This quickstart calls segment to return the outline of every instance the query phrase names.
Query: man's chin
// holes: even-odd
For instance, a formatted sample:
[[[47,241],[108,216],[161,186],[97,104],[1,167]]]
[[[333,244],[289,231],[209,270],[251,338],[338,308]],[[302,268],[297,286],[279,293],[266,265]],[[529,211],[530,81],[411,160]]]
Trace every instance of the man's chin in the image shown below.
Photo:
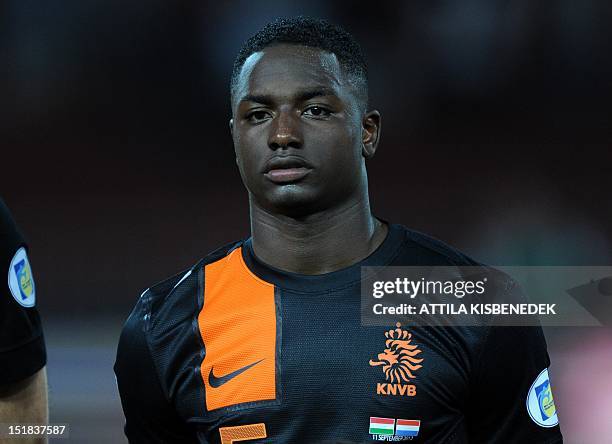
[[[284,185],[282,190],[278,189],[270,193],[265,199],[265,203],[264,207],[270,212],[274,214],[281,214],[289,217],[296,218],[307,216],[316,212],[320,211],[322,201],[321,196],[317,196],[297,186],[288,185]]]

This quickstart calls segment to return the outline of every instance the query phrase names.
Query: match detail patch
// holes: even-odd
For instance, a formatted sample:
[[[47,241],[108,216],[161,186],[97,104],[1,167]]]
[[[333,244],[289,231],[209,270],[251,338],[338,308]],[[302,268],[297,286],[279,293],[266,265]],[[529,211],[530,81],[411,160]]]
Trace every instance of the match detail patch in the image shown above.
[[[538,376],[532,385],[528,393],[527,400],[527,409],[530,416],[533,421],[540,426],[549,428],[558,425],[558,419],[554,402],[548,373],[548,369],[544,369]]]
[[[370,417],[369,433],[376,435],[393,435],[395,428],[395,419],[391,418],[374,417]]]
[[[17,250],[10,263],[8,273],[8,285],[11,293],[15,300],[21,305],[25,307],[33,307],[35,304],[35,285],[33,276],[25,248],[22,247]]]

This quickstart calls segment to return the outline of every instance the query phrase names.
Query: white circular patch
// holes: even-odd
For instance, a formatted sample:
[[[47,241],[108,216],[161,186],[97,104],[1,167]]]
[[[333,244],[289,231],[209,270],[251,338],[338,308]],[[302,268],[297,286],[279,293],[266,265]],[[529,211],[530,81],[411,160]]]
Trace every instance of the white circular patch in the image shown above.
[[[13,257],[9,266],[8,275],[8,285],[11,293],[16,301],[21,305],[25,307],[31,307],[35,305],[35,284],[25,248],[21,247],[17,251]]]
[[[527,409],[530,416],[533,421],[540,426],[545,427],[555,427],[558,423],[558,419],[554,402],[548,373],[548,369],[544,369],[538,376],[532,385],[528,393],[527,400]]]

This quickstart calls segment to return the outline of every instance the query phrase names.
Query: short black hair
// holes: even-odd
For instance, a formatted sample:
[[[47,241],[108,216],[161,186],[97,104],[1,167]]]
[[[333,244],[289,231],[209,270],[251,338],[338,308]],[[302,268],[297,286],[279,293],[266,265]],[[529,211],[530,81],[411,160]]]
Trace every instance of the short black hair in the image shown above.
[[[290,18],[281,18],[269,23],[245,41],[234,62],[230,86],[230,91],[233,99],[239,75],[244,63],[249,56],[270,46],[283,43],[300,45],[320,49],[335,54],[342,68],[348,76],[349,83],[354,87],[364,110],[367,108],[368,94],[367,66],[363,52],[359,44],[351,34],[341,27],[323,19],[298,16]]]

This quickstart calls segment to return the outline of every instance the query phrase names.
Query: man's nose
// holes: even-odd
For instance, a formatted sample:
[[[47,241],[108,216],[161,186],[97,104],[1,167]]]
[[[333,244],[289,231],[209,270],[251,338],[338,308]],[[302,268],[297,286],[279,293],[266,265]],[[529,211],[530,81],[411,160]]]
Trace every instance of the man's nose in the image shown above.
[[[294,115],[294,112],[288,110],[286,111],[282,111],[274,118],[272,123],[268,142],[268,146],[273,150],[290,147],[295,148],[300,148],[302,145],[302,137],[299,116]]]

